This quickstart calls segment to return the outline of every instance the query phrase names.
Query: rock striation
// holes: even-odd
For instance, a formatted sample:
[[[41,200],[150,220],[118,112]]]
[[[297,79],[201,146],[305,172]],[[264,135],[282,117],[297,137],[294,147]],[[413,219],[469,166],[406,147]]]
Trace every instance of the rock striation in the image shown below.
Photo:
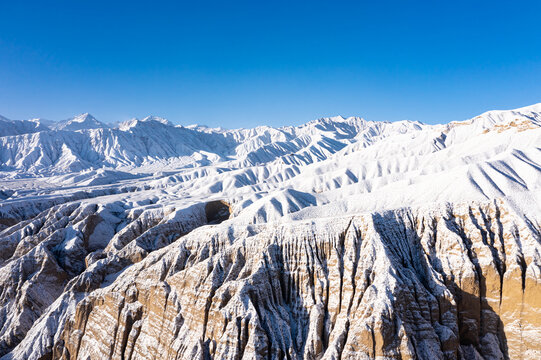
[[[117,127],[103,125],[87,114],[71,119],[59,128],[37,121],[22,124],[4,119],[0,135],[0,360],[102,359],[541,359],[541,106],[537,105],[511,111],[492,111],[463,122],[429,126],[415,122],[379,123],[356,118],[325,118],[296,127],[229,130],[175,126],[159,117],[132,120]]]
[[[102,359],[282,358],[297,359],[420,358],[465,359],[531,359],[541,354],[541,254],[541,240],[539,228],[515,215],[501,200],[485,203],[468,203],[416,209],[402,209],[315,222],[239,227],[227,223],[201,227],[141,259],[130,259],[131,266],[119,266],[110,271],[112,255],[97,261],[73,278],[63,294],[61,288],[70,276],[63,270],[54,256],[44,256],[40,263],[41,273],[57,277],[46,282],[59,284],[59,289],[49,289],[57,297],[22,342],[7,358]],[[113,251],[111,242],[104,252]]]

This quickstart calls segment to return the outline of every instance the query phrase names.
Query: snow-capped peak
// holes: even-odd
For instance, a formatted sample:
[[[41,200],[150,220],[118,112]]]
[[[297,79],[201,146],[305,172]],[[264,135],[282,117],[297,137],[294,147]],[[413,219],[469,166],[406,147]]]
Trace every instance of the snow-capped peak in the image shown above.
[[[172,125],[172,123],[166,119],[158,116],[155,116],[151,115],[146,117],[141,120],[143,122],[155,121],[161,123],[165,125]]]
[[[0,140],[0,152],[4,157],[0,163],[0,168],[23,172],[32,169],[61,175],[72,170],[77,166],[82,169],[125,166],[136,167],[165,162],[170,163],[207,165],[227,159],[239,166],[248,166],[266,164],[279,164],[302,166],[326,160],[339,152],[346,154],[357,152],[389,138],[395,138],[407,133],[413,138],[420,137],[419,144],[412,145],[410,152],[414,151],[415,146],[421,146],[421,153],[434,151],[466,142],[473,138],[489,133],[499,133],[509,130],[516,132],[539,128],[541,121],[541,112],[535,112],[536,106],[527,108],[498,112],[488,112],[470,120],[442,125],[425,125],[415,121],[382,122],[365,120],[360,117],[350,117],[338,116],[321,118],[299,126],[289,126],[277,128],[262,126],[249,129],[233,129],[211,128],[201,125],[175,126],[162,117],[148,116],[140,120],[135,118],[117,125],[105,125],[89,114],[85,113],[47,127],[41,120],[25,121],[0,120],[0,137],[37,133],[30,142],[27,138]],[[63,158],[64,162],[59,161],[61,154],[67,153],[62,149],[61,144],[67,144],[75,156]],[[98,132],[94,129],[107,128]]]
[[[54,130],[63,130],[72,131],[103,128],[108,128],[107,125],[99,121],[89,113],[83,113],[72,118],[64,121],[59,122],[50,126]]]
[[[91,122],[94,121],[94,122],[97,121],[91,114],[87,113],[83,113],[83,114],[78,115],[71,119],[72,122],[77,122],[81,123],[89,121]]]
[[[135,127],[139,125],[140,124],[146,124],[150,125],[154,123],[156,123],[162,125],[173,126],[173,124],[166,119],[161,117],[151,115],[144,118],[143,119],[133,118],[127,121],[125,121],[119,124],[118,128],[123,131],[125,131]]]

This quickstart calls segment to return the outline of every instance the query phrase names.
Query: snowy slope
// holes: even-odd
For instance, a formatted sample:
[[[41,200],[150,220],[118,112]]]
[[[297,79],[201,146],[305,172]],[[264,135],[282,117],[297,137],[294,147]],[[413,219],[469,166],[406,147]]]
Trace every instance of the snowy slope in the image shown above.
[[[541,104],[509,111],[490,111],[468,120],[432,126],[413,121],[375,122],[356,117],[321,118],[300,126],[228,129],[175,125],[155,115],[108,126],[86,113],[61,123],[0,119],[0,356],[10,359],[131,357],[200,358],[302,358],[506,358],[537,358],[541,353],[538,293],[541,288]],[[230,219],[216,226],[213,206],[230,213]]]
[[[122,123],[116,128],[109,128],[98,122],[87,113],[69,121],[55,124],[49,128],[57,131],[43,131],[11,137],[0,137],[0,169],[7,171],[52,174],[59,174],[86,169],[108,167],[137,167],[154,163],[175,162],[182,166],[199,166],[234,160],[238,167],[266,163],[280,159],[283,163],[302,165],[326,159],[330,155],[355,142],[359,142],[366,146],[379,138],[392,135],[396,131],[405,131],[420,128],[419,124],[406,122],[392,125],[365,121],[359,118],[340,118],[320,119],[298,127],[286,127],[282,128],[260,127],[252,129],[228,130],[203,129],[174,126],[165,119],[154,117],[148,117],[142,120],[135,119]]]
[[[56,130],[61,130],[72,131],[92,129],[107,128],[108,126],[94,118],[90,113],[84,113],[67,120],[58,122],[50,125],[49,128]]]
[[[300,126],[276,128],[263,126],[252,129],[225,130],[194,126],[189,127],[175,126],[163,118],[149,117],[142,120],[134,119],[112,128],[108,127],[68,130],[48,130],[19,135],[0,137],[0,174],[5,180],[38,176],[31,187],[39,187],[40,180],[57,185],[60,198],[65,186],[112,185],[121,180],[136,188],[156,189],[193,199],[223,196],[235,204],[235,212],[247,221],[269,221],[294,213],[293,218],[319,216],[329,213],[350,213],[445,201],[482,200],[513,195],[540,187],[541,104],[510,111],[490,111],[470,120],[441,125],[427,125],[411,121],[387,122],[373,122],[354,117],[336,117],[319,119]],[[94,118],[85,113],[70,124],[94,123]],[[32,180],[14,181],[4,186],[9,193],[16,184],[29,184]],[[312,203],[318,207],[291,205],[299,203]],[[13,201],[25,202],[20,197]]]
[[[48,130],[48,127],[44,125],[38,120],[32,120],[16,121],[10,120],[0,115],[0,137],[25,134]]]

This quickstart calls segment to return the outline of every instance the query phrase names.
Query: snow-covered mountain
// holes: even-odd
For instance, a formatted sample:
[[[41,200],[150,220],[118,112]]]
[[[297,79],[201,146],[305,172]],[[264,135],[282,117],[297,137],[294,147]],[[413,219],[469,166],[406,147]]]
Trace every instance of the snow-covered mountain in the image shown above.
[[[87,169],[110,167],[137,167],[165,161],[175,161],[184,166],[202,166],[232,160],[244,165],[254,165],[280,160],[285,163],[303,165],[322,160],[353,143],[360,142],[366,145],[377,139],[405,131],[421,129],[422,124],[403,122],[393,124],[369,122],[359,118],[344,118],[340,117],[317,120],[298,127],[273,128],[264,126],[253,129],[230,130],[191,128],[173,125],[163,118],[148,117],[141,120],[135,119],[120,124],[115,128],[110,128],[94,119],[91,115],[84,114],[68,121],[54,124],[43,130],[0,139],[1,169],[6,172],[42,174],[60,174]]]
[[[0,115],[0,137],[25,134],[48,130],[49,128],[41,123],[39,119],[33,120],[16,121],[10,120]]]
[[[460,122],[443,125],[429,126],[417,122],[403,121],[392,123],[367,121],[353,117],[348,118],[338,117],[320,119],[297,127],[274,128],[263,126],[252,129],[230,130],[175,126],[165,119],[152,116],[140,120],[134,119],[112,128],[98,121],[89,114],[83,114],[68,120],[45,126],[36,121],[11,121],[4,118],[0,123],[0,168],[5,176],[23,173],[55,175],[88,169],[125,167],[134,168],[155,163],[175,162],[181,166],[199,166],[233,161],[240,165],[255,165],[279,161],[290,165],[304,165],[327,159],[333,154],[347,147],[350,151],[367,147],[383,139],[407,133],[415,134],[416,137],[430,135],[435,139],[425,139],[423,146],[428,147],[427,151],[440,150],[456,142],[499,126],[522,126],[513,122],[519,120],[527,126],[539,126],[539,104],[531,107],[504,112],[496,111],[486,113],[466,122]]]
[[[540,293],[541,289],[541,104],[513,110],[487,112],[468,120],[432,126],[413,121],[375,122],[356,117],[321,118],[300,126],[229,129],[176,125],[156,116],[106,126],[87,113],[62,122],[0,120],[0,355],[4,359],[199,358],[234,359],[248,358],[333,359],[379,358],[524,359],[541,357]]]
[[[108,126],[94,118],[90,113],[84,113],[67,120],[66,120],[51,124],[48,128],[55,130],[61,130],[70,131],[85,130],[94,129],[107,128]]]

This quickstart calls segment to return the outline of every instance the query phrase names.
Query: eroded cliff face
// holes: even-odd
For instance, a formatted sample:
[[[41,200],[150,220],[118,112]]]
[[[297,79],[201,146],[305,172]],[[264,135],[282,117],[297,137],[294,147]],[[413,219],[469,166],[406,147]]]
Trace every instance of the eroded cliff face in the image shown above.
[[[73,305],[85,294],[104,285],[109,276],[145,258],[148,253],[167,245],[180,236],[205,223],[203,206],[196,206],[189,209],[176,209],[169,207],[151,207],[136,209],[126,209],[119,202],[106,205],[75,203],[55,206],[32,219],[20,222],[1,233],[0,242],[0,356],[9,352],[24,339],[32,343],[40,340],[26,336],[43,314],[52,307],[56,314],[64,314],[68,305]],[[57,328],[56,318],[52,319],[49,313],[45,318],[46,328],[53,332]],[[38,330],[45,339],[50,334],[46,331]],[[76,294],[77,300],[69,299]],[[44,351],[39,350],[36,357]]]
[[[531,359],[541,356],[541,239],[538,220],[518,217],[501,200],[488,203],[467,203],[412,210],[408,209],[288,224],[236,225],[232,222],[198,228],[161,249],[141,257],[128,257],[140,246],[115,238],[119,253],[109,254],[112,241],[99,259],[89,265],[63,289],[53,290],[60,294],[22,336],[22,341],[6,358],[111,359],[249,359],[253,358],[294,359],[435,359]],[[130,260],[121,266],[111,260],[123,251]],[[57,267],[56,257],[49,257]]]

